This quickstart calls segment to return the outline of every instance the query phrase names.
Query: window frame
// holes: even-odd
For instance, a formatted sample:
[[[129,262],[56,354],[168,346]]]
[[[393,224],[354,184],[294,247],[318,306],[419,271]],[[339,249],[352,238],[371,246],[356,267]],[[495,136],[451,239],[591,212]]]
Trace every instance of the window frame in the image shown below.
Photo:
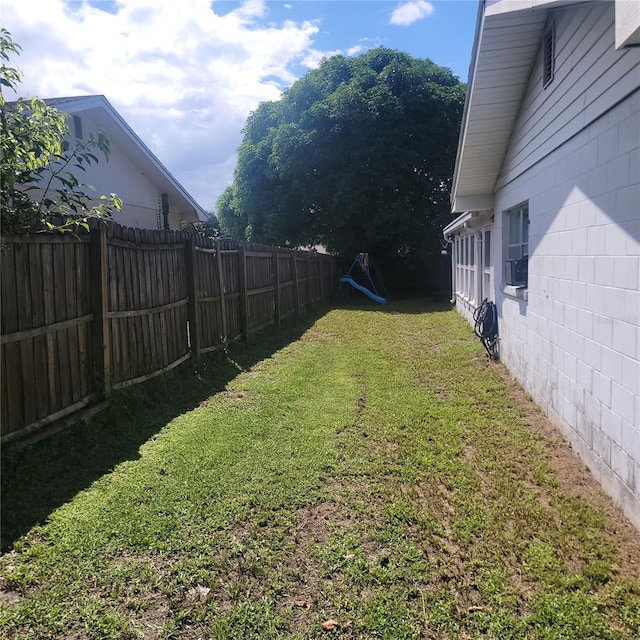
[[[74,136],[76,139],[83,140],[83,132],[82,121],[81,117],[74,113],[72,117],[73,124]]]
[[[503,270],[504,286],[515,289],[528,289],[529,236],[530,221],[529,216],[529,205],[528,200],[504,211],[503,218],[505,223]]]
[[[457,234],[455,239],[456,247],[456,294],[468,302],[474,304],[476,301],[476,288],[477,268],[476,254],[478,249],[475,236],[472,231],[468,231]]]

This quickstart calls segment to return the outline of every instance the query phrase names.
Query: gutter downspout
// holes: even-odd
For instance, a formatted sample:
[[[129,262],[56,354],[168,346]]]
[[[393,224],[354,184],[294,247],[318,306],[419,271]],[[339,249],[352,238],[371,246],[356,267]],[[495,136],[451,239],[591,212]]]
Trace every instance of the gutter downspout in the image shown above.
[[[474,228],[472,230],[477,239],[476,262],[476,281],[475,285],[476,291],[476,307],[480,306],[481,302],[482,288],[482,266],[484,263],[484,253],[483,236],[482,232]]]

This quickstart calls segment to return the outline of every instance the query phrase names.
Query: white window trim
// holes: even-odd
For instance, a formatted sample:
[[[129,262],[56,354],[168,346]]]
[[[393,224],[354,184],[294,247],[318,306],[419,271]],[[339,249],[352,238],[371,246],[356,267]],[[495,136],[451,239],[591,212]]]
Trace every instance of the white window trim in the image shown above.
[[[506,295],[520,299],[524,300],[528,300],[528,289],[523,285],[503,285],[502,292]]]
[[[511,284],[507,284],[507,269],[506,264],[509,259],[509,248],[517,245],[523,248],[526,246],[526,255],[521,257],[527,257],[527,265],[529,261],[529,233],[527,228],[527,241],[514,244],[510,243],[510,235],[512,218],[511,215],[521,211],[527,215],[527,227],[529,226],[529,202],[525,201],[503,212],[504,242],[503,241],[504,253],[502,263],[502,292],[509,296],[524,300],[528,300],[528,274],[527,277],[527,283]]]

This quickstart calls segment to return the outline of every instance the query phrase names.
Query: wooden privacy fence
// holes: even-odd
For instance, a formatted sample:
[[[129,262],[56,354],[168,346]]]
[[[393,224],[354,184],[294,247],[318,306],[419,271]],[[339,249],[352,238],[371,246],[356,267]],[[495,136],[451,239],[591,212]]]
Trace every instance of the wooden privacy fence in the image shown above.
[[[332,298],[339,282],[335,258],[321,254],[200,237],[188,232],[142,230],[104,224],[77,238],[60,235],[4,236],[1,247],[1,374],[0,403],[2,440],[13,438],[79,410],[114,389],[141,382],[236,339],[246,339],[248,335],[291,316],[299,316],[306,307]]]

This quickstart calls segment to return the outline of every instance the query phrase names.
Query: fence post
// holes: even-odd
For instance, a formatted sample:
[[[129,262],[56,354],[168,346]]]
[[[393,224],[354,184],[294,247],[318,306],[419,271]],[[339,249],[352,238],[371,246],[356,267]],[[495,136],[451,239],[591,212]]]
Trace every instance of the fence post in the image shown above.
[[[293,290],[295,312],[298,319],[301,315],[300,309],[299,294],[299,289],[297,267],[296,250],[291,250],[292,266]]]
[[[311,272],[311,252],[307,250],[306,261],[306,288],[307,292],[306,297],[306,309],[312,308],[314,300],[312,283]]]
[[[246,261],[246,248],[244,244],[241,244],[239,248],[239,276],[240,298],[240,313],[241,333],[244,341],[248,341],[248,307],[247,284]]]
[[[111,390],[111,352],[109,326],[108,252],[106,227],[101,225],[96,228],[92,229],[90,237],[90,269],[93,315],[92,347],[94,380],[98,397],[102,398],[109,395]]]
[[[188,318],[189,328],[190,350],[193,360],[197,363],[200,358],[200,335],[196,275],[197,277],[196,249],[195,238],[191,237],[185,243],[185,251],[186,281],[188,300]]]
[[[272,262],[274,294],[275,320],[278,327],[281,327],[281,310],[280,287],[279,260],[279,251],[277,247],[274,247],[272,251]]]
[[[224,287],[224,278],[221,243],[219,239],[215,239],[216,258],[218,273],[219,303],[221,319],[222,339],[223,345],[228,337],[227,318]]]
[[[329,263],[330,269],[329,268],[330,274],[329,296],[329,300],[333,300],[335,296],[335,292],[338,285],[336,283],[337,278],[336,271],[336,257],[332,256]]]

